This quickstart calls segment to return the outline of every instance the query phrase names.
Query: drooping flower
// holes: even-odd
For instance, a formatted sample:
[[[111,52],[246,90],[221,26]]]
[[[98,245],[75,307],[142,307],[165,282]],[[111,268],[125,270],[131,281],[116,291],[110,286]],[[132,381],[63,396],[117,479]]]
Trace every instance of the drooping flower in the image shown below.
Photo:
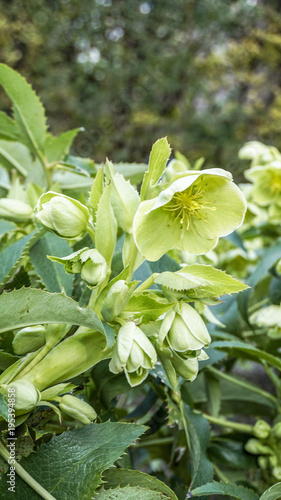
[[[133,322],[129,321],[124,325],[119,330],[111,361],[110,362],[109,367],[110,371],[116,374],[124,370],[127,380],[131,386],[135,386],[141,383],[147,377],[149,370],[153,368],[157,360],[157,354],[152,344],[143,331]]]
[[[267,165],[261,166],[256,166],[249,169],[245,171],[245,177],[254,183],[253,188],[252,195],[253,199],[258,205],[262,206],[277,205],[277,208],[281,206],[281,161],[275,161]]]
[[[147,260],[156,261],[169,250],[175,248],[188,251],[195,254],[204,254],[215,247],[220,236],[225,236],[233,231],[242,224],[246,209],[246,201],[240,189],[233,183],[231,174],[221,169],[211,169],[198,172],[190,171],[174,181],[155,198],[141,202],[134,219],[133,232],[136,244],[140,252]]]
[[[36,207],[36,218],[44,227],[61,237],[70,239],[81,235],[86,229],[89,221],[90,215],[88,208],[81,203],[79,201],[65,195],[49,191],[41,196]]]

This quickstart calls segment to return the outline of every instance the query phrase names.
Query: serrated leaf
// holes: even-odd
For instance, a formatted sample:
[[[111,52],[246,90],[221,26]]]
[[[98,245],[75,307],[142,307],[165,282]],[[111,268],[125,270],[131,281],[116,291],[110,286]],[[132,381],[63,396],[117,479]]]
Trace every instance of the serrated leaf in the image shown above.
[[[130,180],[133,185],[137,185],[138,184],[142,181],[144,172],[147,170],[148,166],[147,164],[141,163],[116,163],[118,164],[114,164],[115,171],[123,175],[126,180]]]
[[[259,500],[259,496],[256,493],[249,489],[239,485],[229,483],[211,482],[213,483],[208,483],[193,490],[192,493],[192,497],[197,497],[203,495],[216,495],[229,496],[238,500]]]
[[[26,183],[27,185],[30,180],[41,186],[45,186],[46,182],[46,178],[44,169],[40,161],[36,157],[32,157],[30,150],[23,144],[19,142],[3,140],[0,140],[0,147],[3,153],[4,151],[7,158],[4,158],[4,153],[1,155],[0,153],[0,161],[7,170],[10,170],[15,168],[23,175],[27,177]]]
[[[114,214],[113,210],[110,204],[110,195],[111,187],[109,184],[105,189],[100,199],[96,215],[95,236],[96,234],[95,244],[96,248],[103,256],[107,262],[108,266],[110,266],[115,247],[117,236],[117,223]]]
[[[0,137],[5,139],[14,140],[18,140],[19,131],[16,122],[5,113],[2,111],[0,111]]]
[[[217,341],[212,343],[212,347],[217,349],[221,349],[227,351],[234,351],[243,353],[244,352],[253,359],[266,361],[269,364],[280,370],[281,370],[281,362],[280,358],[278,358],[267,352],[259,349],[250,344],[245,343],[241,341]]]
[[[141,201],[149,197],[149,186],[154,186],[163,174],[168,160],[171,153],[171,149],[168,143],[167,138],[160,138],[152,147],[149,159],[149,164],[147,173],[145,172],[142,186],[141,191]]]
[[[21,139],[37,156],[39,151],[42,153],[44,149],[46,129],[46,120],[44,110],[40,100],[32,88],[21,75],[4,64],[0,64],[0,83],[13,103],[15,119],[21,132]]]
[[[0,333],[6,331],[31,325],[55,323],[64,323],[83,326],[90,328],[99,332],[106,336],[109,348],[114,342],[114,335],[112,330],[105,330],[102,323],[94,311],[88,308],[82,308],[72,299],[63,294],[53,294],[49,292],[37,289],[27,288],[23,288],[19,290],[14,290],[9,293],[3,293],[0,297]]]
[[[56,137],[48,134],[46,138],[46,146],[45,144],[46,155],[49,163],[62,161],[68,153],[74,139],[78,133],[84,129],[82,128],[76,128],[63,133]]]
[[[109,467],[123,454],[125,449],[144,432],[147,428],[141,425],[110,422],[99,424],[94,423],[72,431],[67,431],[60,435],[53,438],[46,444],[42,444],[35,453],[21,460],[21,465],[33,478],[57,499],[62,500],[88,500],[93,497],[94,491],[101,482],[102,472]],[[24,500],[41,500],[41,496],[37,494],[17,476],[16,481],[17,498]],[[7,492],[7,478],[1,474],[2,491],[6,492],[5,500],[13,499],[15,494]]]
[[[60,292],[64,290],[67,295],[71,297],[74,275],[65,273],[63,266],[55,262],[50,261],[47,257],[47,255],[55,255],[58,257],[62,257],[71,253],[71,248],[67,242],[53,234],[47,232],[30,250],[30,258],[36,272],[46,287],[51,292]]]
[[[131,500],[135,499],[148,500],[167,500],[168,497],[165,495],[145,488],[137,487],[125,486],[125,487],[108,490],[103,489],[94,496],[94,500]]]
[[[281,482],[279,482],[267,489],[262,495],[259,500],[279,500],[281,497]]]
[[[106,483],[104,486],[105,489],[110,489],[120,487],[122,488],[126,486],[146,488],[152,491],[164,494],[166,499],[173,500],[178,500],[174,492],[165,484],[154,476],[151,476],[145,473],[136,470],[120,469],[109,469],[104,473],[103,478]]]
[[[140,320],[144,323],[148,323],[151,321],[155,321],[159,316],[163,314],[171,308],[175,304],[162,301],[160,299],[158,296],[152,293],[148,294],[141,294],[141,293],[132,296],[128,303],[122,312],[120,316],[126,319]]]
[[[188,405],[184,405],[185,415],[190,438],[191,450],[191,460],[192,478],[190,487],[199,486],[213,479],[213,467],[206,454],[207,447],[210,439],[210,426],[208,421],[204,416],[194,412]]]
[[[172,273],[168,271],[161,274],[155,278],[155,283],[160,284],[168,288],[179,291],[195,290],[187,294],[193,298],[199,298],[218,297],[225,294],[237,293],[248,288],[248,286],[233,278],[224,272],[214,268],[212,266],[200,264],[196,264],[186,266],[175,273]]]
[[[2,284],[5,280],[6,277],[10,274],[12,270],[19,260],[24,250],[31,239],[35,234],[34,232],[22,238],[15,243],[4,250],[0,255],[0,283]]]

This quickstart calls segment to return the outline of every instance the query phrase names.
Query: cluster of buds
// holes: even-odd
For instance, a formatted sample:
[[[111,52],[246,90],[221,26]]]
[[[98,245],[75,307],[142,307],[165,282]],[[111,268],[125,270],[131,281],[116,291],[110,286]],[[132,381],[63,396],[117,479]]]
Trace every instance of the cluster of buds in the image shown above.
[[[252,438],[246,443],[245,448],[247,452],[258,456],[258,461],[259,465],[264,472],[265,476],[274,478],[273,481],[281,481],[281,422],[276,423],[272,429],[265,420],[258,420],[255,425],[253,431],[255,438]]]
[[[188,380],[192,381],[196,378],[198,371],[198,361],[203,360],[208,358],[203,348],[209,345],[211,341],[210,336],[204,322],[201,317],[193,307],[183,302],[179,302],[173,309],[167,312],[159,330],[159,335],[157,341],[157,348],[159,356],[170,381],[173,386],[177,385],[177,374]]]

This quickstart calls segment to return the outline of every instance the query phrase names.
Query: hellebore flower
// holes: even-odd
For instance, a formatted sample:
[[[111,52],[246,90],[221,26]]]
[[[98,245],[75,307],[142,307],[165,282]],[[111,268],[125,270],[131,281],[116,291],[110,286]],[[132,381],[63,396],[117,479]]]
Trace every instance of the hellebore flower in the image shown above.
[[[252,195],[253,199],[258,205],[262,206],[266,206],[275,204],[279,207],[281,207],[281,162],[275,161],[270,164],[263,166],[256,166],[249,169],[245,171],[245,176],[248,180],[252,181],[254,185]]]
[[[41,196],[36,207],[36,218],[45,228],[64,238],[70,239],[75,238],[83,233],[87,228],[90,216],[88,208],[76,200],[65,195],[49,191]]]
[[[107,265],[105,260],[103,256],[95,249],[89,249],[86,247],[63,258],[52,256],[47,256],[51,260],[63,264],[67,273],[81,273],[81,276],[84,281],[91,286],[96,286],[102,283],[105,279],[107,275]]]
[[[198,360],[208,359],[208,357],[202,348],[210,344],[211,339],[207,329],[201,317],[194,308],[189,305],[182,302],[177,305],[174,309],[167,312],[159,330],[158,343],[158,352],[166,372],[172,384],[175,386],[177,382],[175,372],[182,376],[185,380],[194,380],[198,372]]]
[[[119,373],[124,369],[125,374],[128,381],[131,386],[135,386],[139,384],[147,377],[149,370],[153,368],[157,360],[157,354],[152,344],[145,334],[140,328],[136,326],[134,322],[130,321],[120,328],[114,349],[112,358],[109,364],[109,368],[112,373]]]
[[[7,398],[10,398],[12,394],[14,394],[15,400],[15,411],[28,411],[32,410],[41,399],[41,395],[39,390],[29,381],[23,379],[19,379],[18,381],[13,382],[9,384],[5,387],[5,394]]]
[[[22,329],[17,332],[12,342],[13,348],[16,354],[20,354],[20,355],[35,351],[44,345],[46,340],[45,337],[46,330],[44,326],[40,325],[36,325],[34,326],[30,326]]]
[[[175,248],[197,254],[204,254],[215,247],[219,237],[229,234],[241,225],[246,211],[246,201],[243,194],[233,182],[231,174],[221,169],[210,169],[199,172],[190,171],[174,181],[155,198],[141,202],[134,219],[133,230],[135,242],[140,252],[147,260],[156,261],[169,250]]]

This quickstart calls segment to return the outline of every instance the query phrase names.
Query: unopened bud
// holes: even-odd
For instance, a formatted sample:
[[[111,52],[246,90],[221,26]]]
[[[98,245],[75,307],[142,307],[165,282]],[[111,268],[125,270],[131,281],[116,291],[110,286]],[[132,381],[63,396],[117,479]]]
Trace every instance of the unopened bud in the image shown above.
[[[11,221],[20,222],[24,222],[34,217],[34,212],[30,206],[24,202],[15,199],[3,198],[0,201],[0,217]]]
[[[86,230],[90,215],[88,208],[76,200],[67,196],[50,191],[41,196],[36,207],[36,218],[44,227],[61,237],[70,239],[78,237]]]
[[[34,326],[30,326],[22,329],[17,332],[14,338],[12,343],[13,347],[15,353],[21,355],[35,351],[41,347],[45,344],[45,327],[41,325],[36,325]]]
[[[124,280],[120,280],[113,284],[104,300],[101,310],[101,313],[105,321],[110,322],[116,317],[117,317],[126,305],[126,298],[130,289]]]
[[[20,411],[24,410],[29,411],[33,409],[40,400],[41,396],[39,390],[35,388],[35,386],[30,382],[21,378],[20,380],[13,382],[5,387],[5,393],[7,399],[10,395],[10,389],[15,390],[15,410]]]
[[[59,406],[62,411],[76,420],[84,424],[89,424],[96,419],[97,415],[94,409],[87,403],[81,399],[71,395],[65,395],[60,398]]]
[[[253,431],[254,436],[261,439],[265,439],[268,437],[271,430],[271,428],[269,424],[266,421],[262,420],[258,420],[254,426]]]
[[[107,265],[105,260],[103,256],[95,249],[88,249],[88,246],[82,249],[67,256],[62,258],[53,256],[47,256],[51,260],[63,264],[67,273],[81,273],[81,276],[84,281],[91,286],[96,286],[102,283],[105,279],[107,275]]]
[[[274,425],[273,430],[274,434],[277,438],[281,439],[281,422],[278,422],[278,423]]]
[[[252,438],[245,444],[245,448],[248,453],[259,455],[259,454],[264,455],[270,455],[273,453],[272,452],[271,448],[263,444],[257,439]]]

